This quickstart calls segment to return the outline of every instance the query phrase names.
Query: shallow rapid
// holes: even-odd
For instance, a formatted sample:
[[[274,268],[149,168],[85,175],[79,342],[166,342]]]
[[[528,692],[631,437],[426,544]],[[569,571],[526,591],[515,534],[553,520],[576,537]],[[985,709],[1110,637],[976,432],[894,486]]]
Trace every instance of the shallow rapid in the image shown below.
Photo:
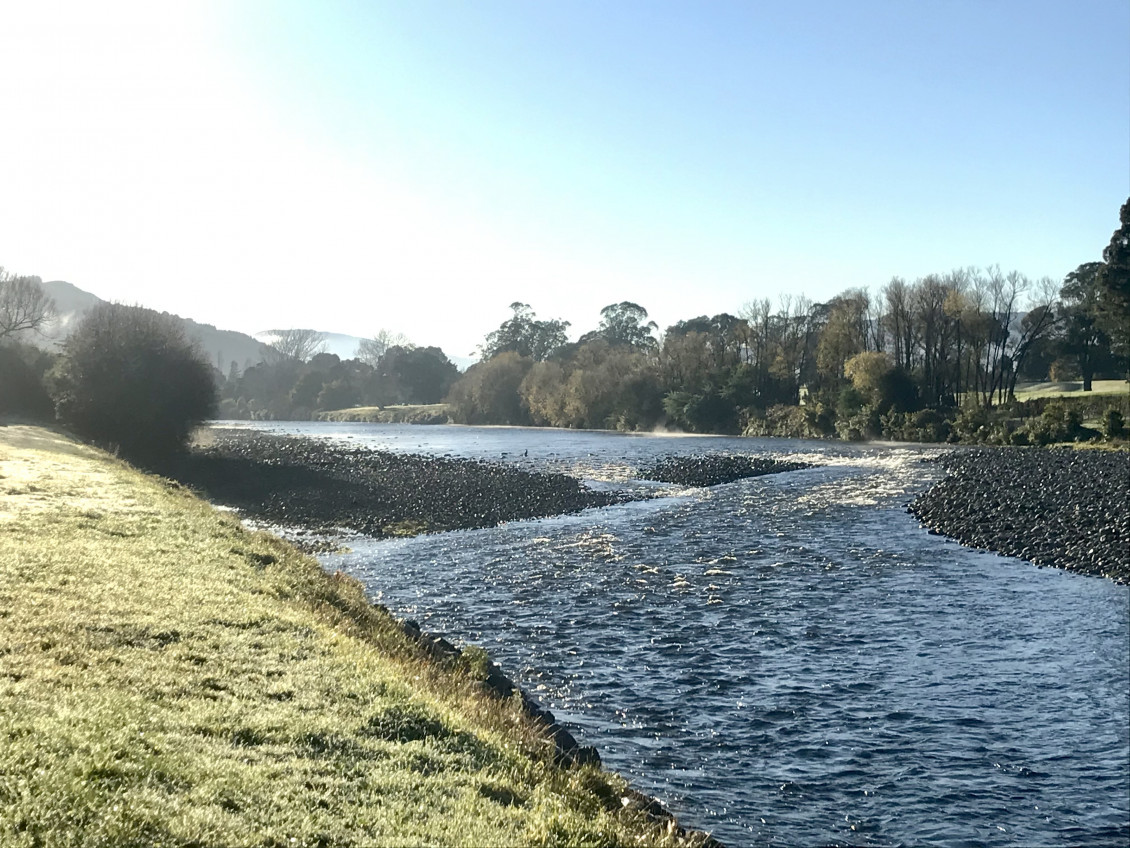
[[[403,540],[352,540],[350,553],[323,560],[364,580],[374,599],[454,641],[478,643],[615,769],[666,803],[685,825],[710,830],[727,845],[1110,845],[1130,841],[1130,587],[971,550],[922,530],[904,506],[942,473],[930,448],[711,438],[673,439],[555,431],[378,425],[286,424],[270,428],[393,450],[482,458],[578,474],[597,486],[655,488],[669,496],[569,516]],[[699,490],[632,481],[633,470],[663,455],[725,450],[819,463],[817,467]]]

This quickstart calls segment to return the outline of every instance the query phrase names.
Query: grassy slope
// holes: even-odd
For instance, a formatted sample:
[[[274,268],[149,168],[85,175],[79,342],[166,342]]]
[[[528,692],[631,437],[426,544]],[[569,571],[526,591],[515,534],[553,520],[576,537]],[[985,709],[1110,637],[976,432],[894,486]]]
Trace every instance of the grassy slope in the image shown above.
[[[546,762],[549,748],[512,704],[481,696],[471,673],[425,661],[388,615],[367,605],[355,581],[327,575],[312,561],[270,535],[255,534],[181,489],[44,430],[0,426],[0,845],[369,845],[630,844],[665,844],[671,839],[631,812],[618,812],[622,780],[591,767],[561,770]]]

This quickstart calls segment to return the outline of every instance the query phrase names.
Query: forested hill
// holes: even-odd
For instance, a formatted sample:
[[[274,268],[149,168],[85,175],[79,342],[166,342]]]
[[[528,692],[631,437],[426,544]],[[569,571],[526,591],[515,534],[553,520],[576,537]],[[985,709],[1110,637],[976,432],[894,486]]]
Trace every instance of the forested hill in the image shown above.
[[[240,332],[218,329],[212,325],[199,323],[190,319],[173,316],[183,322],[186,335],[199,343],[209,362],[226,375],[230,372],[233,362],[240,371],[262,362],[266,355],[267,346],[251,336]],[[28,336],[27,340],[55,349],[81,320],[87,311],[104,301],[97,296],[64,281],[43,282],[43,288],[55,303],[57,315],[45,328],[42,338]]]

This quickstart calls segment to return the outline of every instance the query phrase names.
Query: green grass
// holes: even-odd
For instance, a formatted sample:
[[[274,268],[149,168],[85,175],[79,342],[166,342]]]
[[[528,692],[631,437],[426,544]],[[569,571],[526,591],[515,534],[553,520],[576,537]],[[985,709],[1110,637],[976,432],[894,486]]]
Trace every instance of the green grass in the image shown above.
[[[512,703],[485,696],[470,663],[440,665],[424,657],[388,614],[368,604],[355,580],[323,572],[317,563],[271,535],[254,533],[171,482],[143,475],[123,463],[38,427],[0,426],[0,844],[7,846],[133,846],[604,845],[675,844],[675,838],[620,804],[623,779],[591,767],[564,769],[551,765],[551,746]]]
[[[444,423],[450,419],[450,405],[441,403],[426,405],[401,405],[382,407],[361,407],[317,413],[318,420],[345,422],[386,423]]]
[[[1125,395],[1130,394],[1130,382],[1123,380],[1095,380],[1092,385],[1092,391],[1088,393],[1082,390],[1083,382],[1051,382],[1019,384],[1016,389],[1015,393],[1017,401],[1024,401],[1036,398],[1051,397],[1084,397],[1100,395]]]

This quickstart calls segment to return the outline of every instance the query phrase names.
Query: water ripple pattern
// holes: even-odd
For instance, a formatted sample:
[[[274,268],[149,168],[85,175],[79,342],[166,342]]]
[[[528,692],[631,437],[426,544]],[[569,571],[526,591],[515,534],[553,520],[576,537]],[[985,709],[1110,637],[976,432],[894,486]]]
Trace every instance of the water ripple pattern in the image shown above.
[[[669,439],[471,428],[306,427],[302,431],[381,447],[519,461],[627,485],[632,469],[663,454],[721,450],[759,452],[823,463],[814,468],[704,489],[668,490],[672,497],[490,529],[388,541],[357,540],[351,553],[325,559],[363,580],[376,600],[452,639],[482,644],[614,768],[666,802],[686,824],[710,830],[729,846],[846,845],[1022,846],[1126,845],[1130,835],[1130,589],[972,550],[921,530],[904,505],[939,473],[928,448],[824,446],[815,443],[720,439]]]

